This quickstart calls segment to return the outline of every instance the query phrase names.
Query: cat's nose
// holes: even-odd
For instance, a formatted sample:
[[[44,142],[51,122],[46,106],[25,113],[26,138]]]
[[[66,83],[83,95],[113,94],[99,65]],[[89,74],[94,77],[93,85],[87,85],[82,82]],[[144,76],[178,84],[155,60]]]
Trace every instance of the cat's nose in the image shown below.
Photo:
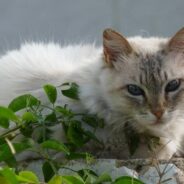
[[[160,109],[158,110],[153,110],[151,111],[153,115],[154,114],[157,118],[158,119],[160,119],[162,116],[164,112],[164,110]]]

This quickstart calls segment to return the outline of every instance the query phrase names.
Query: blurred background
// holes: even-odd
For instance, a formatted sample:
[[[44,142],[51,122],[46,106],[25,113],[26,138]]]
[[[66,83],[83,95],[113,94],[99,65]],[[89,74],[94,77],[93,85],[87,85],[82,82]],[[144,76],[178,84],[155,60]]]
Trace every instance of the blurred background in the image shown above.
[[[102,39],[101,35],[105,28],[110,27],[122,32],[126,36],[142,35],[143,36],[168,36],[172,35],[184,25],[184,0],[0,0],[0,53],[10,49],[19,47],[22,42],[27,41],[55,41],[64,44],[83,42],[95,42],[100,45]]]

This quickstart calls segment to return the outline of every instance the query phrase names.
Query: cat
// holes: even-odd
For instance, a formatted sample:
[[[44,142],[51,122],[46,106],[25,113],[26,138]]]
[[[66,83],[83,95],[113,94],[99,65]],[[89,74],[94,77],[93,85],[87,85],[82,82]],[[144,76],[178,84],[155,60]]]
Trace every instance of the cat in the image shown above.
[[[164,159],[168,159],[178,152],[182,152],[182,143],[184,132],[184,27],[171,38],[162,38],[156,37],[144,38],[139,36],[126,38],[119,33],[111,29],[104,30],[103,35],[103,47],[98,47],[93,44],[84,44],[64,46],[62,47],[55,43],[26,43],[18,50],[9,51],[0,57],[0,105],[8,105],[12,99],[22,94],[29,93],[37,97],[47,105],[47,101],[42,86],[49,83],[58,86],[65,82],[74,82],[79,85],[80,93],[80,101],[74,101],[64,97],[56,102],[61,105],[67,103],[73,109],[77,111],[87,110],[91,113],[95,113],[100,117],[104,118],[106,125],[104,129],[97,131],[97,135],[105,144],[105,148],[101,149],[91,144],[86,148],[95,153],[98,157],[105,158],[145,158],[152,157],[154,153],[159,158]],[[144,134],[159,137],[159,144],[152,153],[148,148],[143,139],[141,143],[133,156],[130,155],[125,137],[127,127],[131,127],[140,135]],[[63,135],[62,130],[56,130],[55,135],[59,140]]]

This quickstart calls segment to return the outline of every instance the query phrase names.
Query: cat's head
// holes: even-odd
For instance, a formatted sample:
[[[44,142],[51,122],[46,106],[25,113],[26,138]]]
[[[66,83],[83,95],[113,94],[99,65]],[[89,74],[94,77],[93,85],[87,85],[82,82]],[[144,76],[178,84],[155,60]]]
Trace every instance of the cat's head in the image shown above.
[[[167,126],[171,123],[179,122],[180,118],[184,119],[184,27],[170,39],[156,38],[146,38],[136,37],[127,39],[118,33],[110,29],[106,29],[103,34],[104,62],[104,66],[101,77],[103,94],[105,99],[112,110],[124,114],[125,118],[126,119],[132,122],[135,127],[145,127],[149,129],[154,129],[158,127],[158,129],[164,126]]]

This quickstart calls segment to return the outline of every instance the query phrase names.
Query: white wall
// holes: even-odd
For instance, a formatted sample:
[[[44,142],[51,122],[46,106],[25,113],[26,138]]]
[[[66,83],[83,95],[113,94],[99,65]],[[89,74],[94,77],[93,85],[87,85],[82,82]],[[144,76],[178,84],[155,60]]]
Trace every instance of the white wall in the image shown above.
[[[104,28],[108,27],[112,27],[128,36],[139,34],[147,36],[151,35],[168,36],[173,34],[180,28],[184,26],[184,0],[0,0],[0,52],[4,51],[8,48],[14,48],[20,45],[20,43],[26,40],[45,41],[54,40],[63,43],[67,43],[85,41],[92,41],[97,40],[97,44],[101,42],[101,35]]]

